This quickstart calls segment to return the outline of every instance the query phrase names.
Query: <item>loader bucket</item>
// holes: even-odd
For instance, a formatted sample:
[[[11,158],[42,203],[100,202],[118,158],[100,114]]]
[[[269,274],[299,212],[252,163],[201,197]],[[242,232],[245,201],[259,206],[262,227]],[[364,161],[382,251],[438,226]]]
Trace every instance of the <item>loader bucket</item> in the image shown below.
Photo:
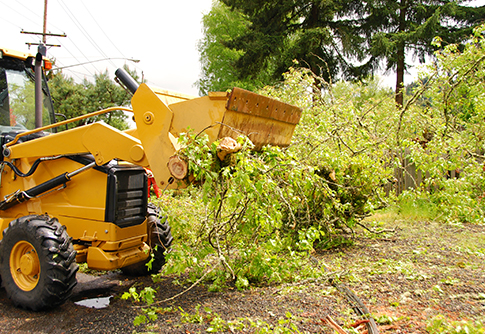
[[[255,145],[254,150],[259,150],[266,145],[285,147],[290,144],[294,130],[301,117],[301,109],[239,88],[234,88],[230,93],[222,92],[213,92],[203,97],[192,97],[173,93],[157,89],[150,89],[146,84],[141,84],[132,98],[132,103],[137,129],[128,133],[140,139],[149,162],[149,167],[152,171],[159,187],[177,188],[183,186],[169,179],[185,180],[188,173],[187,163],[179,157],[178,151],[180,148],[177,140],[183,133],[192,132],[198,134],[203,133],[207,135],[210,142],[229,137],[236,139],[242,135],[247,136]]]
[[[176,139],[181,133],[187,132],[189,128],[196,133],[203,132],[208,135],[211,142],[226,137],[237,139],[238,136],[245,135],[255,144],[255,150],[259,150],[266,145],[285,147],[289,145],[295,128],[301,118],[301,109],[285,103],[239,88],[234,88],[230,93],[220,92],[211,92],[206,97],[192,98],[186,97],[168,105],[173,114],[170,132]],[[169,97],[173,99],[174,94],[167,97],[165,91],[157,90],[156,94],[163,101]]]
[[[285,103],[239,88],[234,88],[228,97],[225,111],[222,120],[218,138],[231,137],[235,139],[242,134],[246,135],[252,141],[255,146],[254,150],[259,150],[266,145],[285,147],[289,145],[295,128],[299,121],[301,116],[301,109]]]

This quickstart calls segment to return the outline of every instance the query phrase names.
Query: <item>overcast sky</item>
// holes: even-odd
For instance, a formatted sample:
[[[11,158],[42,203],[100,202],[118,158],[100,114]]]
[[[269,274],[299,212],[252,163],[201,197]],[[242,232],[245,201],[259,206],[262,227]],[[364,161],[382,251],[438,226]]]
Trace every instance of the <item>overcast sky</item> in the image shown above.
[[[65,66],[92,61],[96,62],[65,69],[64,72],[79,81],[85,78],[91,80],[94,74],[107,69],[112,77],[116,69],[126,63],[143,75],[150,85],[187,94],[198,95],[198,91],[194,84],[200,76],[199,54],[197,48],[197,41],[202,38],[202,16],[210,11],[212,0],[88,0],[48,0],[47,15],[47,32],[58,34],[66,33],[67,37],[48,37],[47,44],[59,44],[63,46],[48,48],[47,57],[56,58],[56,66]],[[26,42],[37,43],[41,40],[41,36],[21,34],[21,30],[29,32],[43,32],[44,0],[0,0],[0,46],[21,51],[29,51]],[[141,60],[137,64],[117,58],[127,58]],[[31,46],[30,52],[35,53],[38,46]],[[106,58],[114,58],[110,60],[95,61]]]

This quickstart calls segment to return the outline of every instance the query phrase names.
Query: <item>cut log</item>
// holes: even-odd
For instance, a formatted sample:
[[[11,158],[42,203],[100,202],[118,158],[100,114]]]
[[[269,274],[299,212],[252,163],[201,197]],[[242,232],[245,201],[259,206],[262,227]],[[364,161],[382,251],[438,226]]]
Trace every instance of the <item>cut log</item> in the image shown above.
[[[177,155],[175,155],[170,157],[167,166],[169,170],[173,177],[179,180],[180,180],[184,179],[187,175],[188,171],[188,165],[186,161],[182,159]]]
[[[221,161],[223,161],[227,155],[233,153],[238,152],[242,148],[240,144],[234,139],[230,137],[225,137],[223,138],[222,138],[217,148],[217,155]]]
[[[349,334],[331,318],[330,315],[328,315],[323,319],[321,319],[324,324],[326,324],[331,327],[340,334]]]

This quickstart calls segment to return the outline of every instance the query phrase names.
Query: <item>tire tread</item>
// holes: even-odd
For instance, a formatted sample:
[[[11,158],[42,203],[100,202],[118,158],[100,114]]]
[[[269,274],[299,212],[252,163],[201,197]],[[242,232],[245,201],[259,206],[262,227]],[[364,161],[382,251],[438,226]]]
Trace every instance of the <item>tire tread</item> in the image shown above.
[[[75,262],[76,251],[72,247],[71,239],[67,234],[65,226],[61,225],[57,219],[44,215],[30,215],[13,220],[3,232],[4,239],[0,242],[0,273],[3,277],[2,286],[6,289],[7,295],[16,306],[35,311],[46,310],[64,303],[77,283],[76,274],[78,266]],[[29,242],[36,248],[42,268],[37,286],[31,291],[27,292],[20,289],[15,283],[11,277],[7,252],[9,253],[14,244],[21,240],[25,240]]]

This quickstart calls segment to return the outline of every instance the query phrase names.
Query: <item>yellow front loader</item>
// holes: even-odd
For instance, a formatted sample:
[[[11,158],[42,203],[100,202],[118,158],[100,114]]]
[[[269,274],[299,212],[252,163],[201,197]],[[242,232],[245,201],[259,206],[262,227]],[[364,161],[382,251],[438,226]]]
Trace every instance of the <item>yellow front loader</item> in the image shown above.
[[[151,169],[158,186],[163,189],[184,186],[188,179],[186,162],[177,157],[177,137],[189,128],[197,132],[206,131],[211,141],[227,137],[248,136],[258,149],[266,144],[287,146],[302,112],[298,108],[237,88],[229,93],[211,93],[207,96],[194,98],[151,88],[144,84],[139,85],[120,69],[116,75],[133,94],[132,109],[120,107],[103,110],[73,119],[57,122],[44,75],[42,89],[44,96],[41,112],[44,126],[35,128],[32,100],[35,74],[35,63],[49,64],[45,58],[0,48],[0,139],[1,143],[0,168],[0,279],[9,297],[16,306],[34,310],[43,310],[63,303],[69,296],[76,283],[77,263],[87,263],[89,268],[100,270],[120,269],[129,275],[143,275],[158,272],[165,262],[164,254],[172,243],[170,228],[154,206],[148,202],[149,194],[146,169]],[[132,113],[137,128],[121,131],[101,122],[62,131],[66,124],[114,110],[122,110]],[[153,257],[150,270],[146,264]]]

